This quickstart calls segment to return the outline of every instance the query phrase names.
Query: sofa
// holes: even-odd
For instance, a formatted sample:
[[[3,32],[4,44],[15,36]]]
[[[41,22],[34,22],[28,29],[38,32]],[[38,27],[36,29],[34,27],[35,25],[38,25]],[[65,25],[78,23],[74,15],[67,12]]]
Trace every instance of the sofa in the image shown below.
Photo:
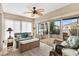
[[[14,34],[16,43],[16,48],[19,48],[19,42],[22,41],[29,40],[33,39],[32,35],[29,33],[26,32],[22,33],[16,33]]]
[[[25,33],[27,32],[23,33],[15,33],[15,35],[16,47],[17,48],[19,49],[19,53],[20,51],[21,53],[27,51],[27,50],[31,50],[32,49],[40,46],[40,40],[38,38],[34,38],[29,34],[31,33]]]

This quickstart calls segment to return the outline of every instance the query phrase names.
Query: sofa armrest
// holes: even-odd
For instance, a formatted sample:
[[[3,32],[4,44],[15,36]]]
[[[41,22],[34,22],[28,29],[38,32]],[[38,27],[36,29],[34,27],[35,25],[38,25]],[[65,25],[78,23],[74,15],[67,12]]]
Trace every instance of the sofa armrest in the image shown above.
[[[59,43],[64,42],[59,40],[54,40],[54,44],[61,44]]]

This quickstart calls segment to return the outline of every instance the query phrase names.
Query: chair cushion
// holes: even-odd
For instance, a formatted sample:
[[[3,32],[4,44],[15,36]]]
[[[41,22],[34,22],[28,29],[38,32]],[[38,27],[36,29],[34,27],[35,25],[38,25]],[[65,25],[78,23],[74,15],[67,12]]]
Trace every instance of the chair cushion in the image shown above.
[[[21,33],[21,38],[25,38],[28,37],[28,33]]]
[[[70,48],[77,48],[79,45],[79,37],[77,36],[70,36],[67,41],[68,44]]]
[[[66,48],[62,49],[62,54],[65,56],[78,56],[78,52],[76,50],[72,49],[71,49]]]
[[[64,41],[60,44],[63,46],[68,46],[68,43],[65,41]]]

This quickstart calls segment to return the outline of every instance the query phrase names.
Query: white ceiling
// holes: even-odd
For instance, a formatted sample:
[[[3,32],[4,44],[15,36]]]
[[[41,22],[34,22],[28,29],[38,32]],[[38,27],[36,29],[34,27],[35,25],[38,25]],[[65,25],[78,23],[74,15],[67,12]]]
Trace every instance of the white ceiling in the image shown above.
[[[32,18],[31,15],[32,14],[24,14],[25,10],[27,12],[30,10],[27,8],[31,6],[32,8],[33,6],[37,8],[38,9],[39,8],[43,8],[45,10],[44,13],[44,14],[48,14],[47,13],[55,10],[63,7],[69,5],[69,3],[4,3],[2,4],[3,8],[4,12],[5,12],[18,15],[24,16]],[[36,15],[35,17],[37,17]]]

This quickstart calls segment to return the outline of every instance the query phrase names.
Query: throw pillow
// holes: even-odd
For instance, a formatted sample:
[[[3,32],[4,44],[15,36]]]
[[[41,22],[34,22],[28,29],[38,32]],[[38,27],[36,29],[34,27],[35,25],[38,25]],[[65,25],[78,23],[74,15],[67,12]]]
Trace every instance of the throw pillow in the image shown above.
[[[79,37],[77,36],[70,36],[67,41],[68,44],[70,48],[77,48],[79,45]]]

